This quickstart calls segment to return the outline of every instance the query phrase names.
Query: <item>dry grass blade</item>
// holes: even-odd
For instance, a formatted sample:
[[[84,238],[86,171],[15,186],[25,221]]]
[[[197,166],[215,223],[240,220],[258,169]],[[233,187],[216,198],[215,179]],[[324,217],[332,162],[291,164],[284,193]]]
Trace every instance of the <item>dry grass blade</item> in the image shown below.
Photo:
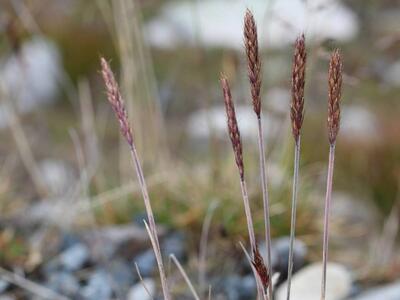
[[[205,216],[202,228],[200,240],[199,255],[198,274],[199,272],[199,283],[200,293],[203,294],[205,290],[206,276],[206,258],[208,242],[208,237],[212,218],[215,211],[219,204],[214,200],[210,205]]]
[[[69,298],[59,294],[52,290],[40,285],[21,276],[15,273],[10,272],[7,270],[0,267],[0,279],[4,280],[17,286],[43,299],[60,300],[68,300]]]
[[[305,78],[306,56],[305,41],[304,34],[297,38],[295,43],[295,47],[293,59],[292,76],[292,99],[290,113],[292,124],[292,132],[294,137],[297,143],[300,136],[300,131],[302,126],[304,115],[304,94]]]
[[[251,91],[253,104],[253,108],[259,119],[261,115],[261,61],[259,57],[258,41],[257,34],[257,29],[255,21],[251,11],[247,9],[244,20],[244,38],[246,54],[248,62],[248,74],[251,87]]]
[[[139,280],[144,289],[150,298],[150,299],[154,299],[154,298],[147,287],[140,272],[140,270],[136,262],[133,264],[135,264],[135,268],[139,278]]]
[[[171,254],[170,257],[175,264],[179,270],[184,279],[188,286],[192,294],[196,300],[200,300],[200,298],[197,293],[194,287],[184,269],[174,254]]]
[[[104,58],[101,58],[102,75],[107,89],[107,97],[114,111],[119,123],[122,135],[124,136],[130,148],[131,155],[142,192],[147,215],[149,222],[149,234],[157,261],[164,296],[166,300],[170,300],[168,285],[164,270],[156,226],[153,213],[143,172],[137,152],[133,137],[132,131],[128,120],[128,116],[125,107],[124,102],[120,93],[118,85],[112,72],[107,62]]]
[[[339,131],[340,125],[340,102],[341,98],[342,76],[342,61],[339,50],[337,48],[333,53],[330,60],[328,78],[329,97],[328,100],[328,121],[327,119],[328,127],[329,141],[331,145],[335,143],[337,135]]]

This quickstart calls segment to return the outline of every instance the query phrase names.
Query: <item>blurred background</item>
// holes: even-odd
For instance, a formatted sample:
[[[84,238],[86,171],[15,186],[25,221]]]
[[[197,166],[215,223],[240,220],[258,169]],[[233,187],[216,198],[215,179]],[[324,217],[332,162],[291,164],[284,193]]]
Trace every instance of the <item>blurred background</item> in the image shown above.
[[[252,111],[242,31],[245,8],[251,9],[258,25],[263,69],[263,88],[262,92],[268,179],[271,202],[274,269],[280,273],[279,284],[286,280],[293,159],[293,146],[289,118],[291,71],[293,44],[299,34],[305,32],[308,55],[306,77],[305,116],[303,129],[295,265],[299,282],[311,282],[322,253],[322,221],[328,153],[326,125],[327,107],[327,73],[330,51],[340,47],[344,62],[344,80],[341,130],[337,146],[331,226],[330,260],[335,262],[335,271],[328,280],[335,290],[329,299],[400,299],[400,260],[398,240],[400,209],[400,4],[394,0],[205,0],[201,1],[177,0],[1,0],[0,9],[0,299],[152,299],[144,290],[135,267],[135,261],[152,296],[160,295],[156,265],[143,223],[144,207],[126,143],[120,136],[118,124],[107,101],[100,73],[99,57],[104,56],[115,71],[127,106],[161,236],[164,255],[175,253],[200,294],[206,298],[211,284],[213,299],[255,299],[255,286],[249,266],[238,243],[247,241],[247,232],[238,177],[227,133],[219,76],[223,71],[230,80],[244,146],[246,176],[257,234],[264,254],[262,199],[258,167],[257,124]],[[170,264],[167,269],[176,299],[193,299],[176,267]],[[307,299],[319,294],[319,287],[308,287]],[[276,299],[284,298],[278,287]]]

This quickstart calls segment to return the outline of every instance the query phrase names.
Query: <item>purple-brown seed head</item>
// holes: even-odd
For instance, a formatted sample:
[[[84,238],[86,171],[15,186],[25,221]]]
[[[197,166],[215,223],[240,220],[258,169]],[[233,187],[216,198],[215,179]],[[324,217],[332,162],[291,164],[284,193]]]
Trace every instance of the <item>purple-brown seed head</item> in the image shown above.
[[[106,87],[107,97],[108,100],[111,105],[114,112],[119,122],[119,125],[122,133],[125,138],[130,146],[133,144],[133,137],[127,114],[125,107],[124,102],[120,93],[118,85],[116,81],[113,73],[109,65],[105,59],[101,57],[101,71],[104,82]]]
[[[264,288],[266,291],[269,285],[269,275],[268,270],[258,249],[258,247],[256,247],[253,251],[253,259],[252,263],[257,272]]]
[[[333,145],[336,141],[340,126],[340,103],[341,99],[342,79],[342,61],[340,53],[338,49],[336,49],[331,56],[329,67],[328,78],[328,117],[327,121],[328,129],[328,136],[330,144]]]
[[[221,75],[221,85],[222,87],[225,106],[227,118],[228,131],[229,135],[232,145],[234,153],[237,166],[239,170],[240,178],[242,180],[244,180],[244,170],[242,149],[242,145],[234,106],[228,81],[224,75]]]
[[[261,110],[261,62],[259,56],[257,29],[255,21],[251,11],[247,9],[244,20],[244,41],[247,59],[248,65],[248,75],[250,83],[251,89],[253,108],[258,118],[260,118]]]
[[[292,100],[290,109],[290,113],[292,125],[292,132],[296,143],[299,139],[301,129],[304,117],[304,93],[305,79],[306,57],[305,39],[304,34],[296,39],[294,50],[292,70],[292,90],[291,88]]]

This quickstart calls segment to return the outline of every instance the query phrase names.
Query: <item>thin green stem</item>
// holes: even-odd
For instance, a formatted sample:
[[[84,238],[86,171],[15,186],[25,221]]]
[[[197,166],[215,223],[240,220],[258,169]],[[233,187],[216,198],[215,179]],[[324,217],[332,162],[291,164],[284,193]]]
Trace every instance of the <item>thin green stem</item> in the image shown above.
[[[335,143],[330,145],[329,156],[328,172],[327,179],[326,196],[325,203],[324,222],[323,243],[323,270],[322,274],[321,295],[321,300],[325,300],[326,286],[327,261],[328,255],[328,249],[329,227],[329,218],[331,203],[332,188],[333,180],[334,163],[335,155]]]
[[[300,134],[295,142],[294,164],[293,183],[292,189],[291,216],[290,244],[289,249],[288,271],[287,290],[287,300],[290,300],[291,281],[293,270],[293,263],[294,243],[295,239],[296,219],[297,204],[298,190],[299,165],[300,157],[301,139]]]

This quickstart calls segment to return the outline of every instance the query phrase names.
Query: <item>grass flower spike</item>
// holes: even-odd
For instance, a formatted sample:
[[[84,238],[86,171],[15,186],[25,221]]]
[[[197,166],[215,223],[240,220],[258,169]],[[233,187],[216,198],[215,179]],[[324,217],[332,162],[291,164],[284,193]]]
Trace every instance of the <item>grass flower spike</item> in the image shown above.
[[[259,157],[261,183],[263,198],[265,234],[267,253],[267,264],[268,274],[272,275],[271,256],[271,241],[270,224],[269,199],[267,185],[266,168],[263,129],[262,125],[261,102],[261,87],[262,83],[261,66],[261,62],[259,52],[257,30],[256,24],[253,16],[250,10],[247,10],[244,19],[244,41],[247,60],[248,74],[250,85],[252,99],[253,109],[257,117],[258,127],[258,135]],[[272,299],[272,289],[271,276],[268,276],[268,290],[269,298]]]
[[[340,126],[340,107],[342,83],[342,60],[339,51],[335,50],[332,55],[330,60],[328,76],[328,116],[327,120],[328,130],[328,137],[330,146],[329,149],[329,156],[327,180],[324,217],[323,248],[323,266],[321,290],[321,300],[325,300],[326,284],[326,271],[328,256],[329,223],[329,218],[331,203],[335,154],[336,141]]]
[[[109,65],[105,59],[101,57],[101,71],[107,92],[107,98],[113,109],[118,120],[122,134],[125,138],[130,148],[131,155],[135,166],[135,170],[139,181],[149,222],[149,233],[156,259],[159,271],[164,297],[167,300],[171,300],[167,280],[164,269],[160,247],[153,213],[143,172],[137,152],[127,114],[125,106],[113,73]]]
[[[292,74],[292,86],[291,90],[292,98],[290,112],[292,131],[295,143],[293,180],[291,208],[291,219],[290,242],[289,250],[288,269],[287,300],[290,300],[290,295],[291,281],[293,269],[293,257],[296,223],[296,219],[298,188],[299,167],[301,143],[301,129],[304,117],[304,95],[305,79],[306,57],[305,39],[303,34],[295,42],[293,59]]]

